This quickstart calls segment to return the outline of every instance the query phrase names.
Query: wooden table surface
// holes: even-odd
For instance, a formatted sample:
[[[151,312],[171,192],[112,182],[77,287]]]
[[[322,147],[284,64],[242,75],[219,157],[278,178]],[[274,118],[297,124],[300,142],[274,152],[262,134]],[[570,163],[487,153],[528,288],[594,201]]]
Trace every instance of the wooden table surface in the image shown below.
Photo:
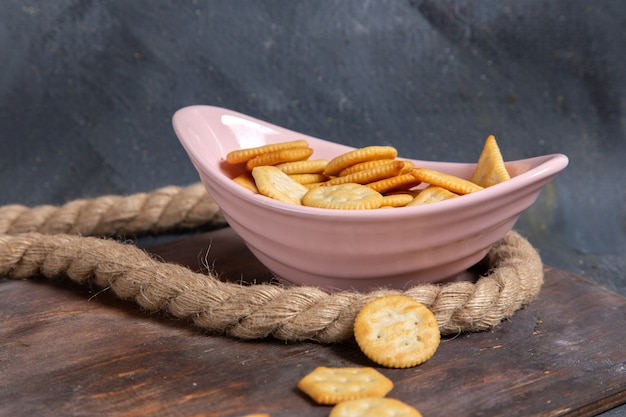
[[[561,270],[545,267],[545,283],[537,300],[492,331],[446,337],[432,359],[420,366],[404,370],[380,368],[368,361],[353,342],[331,345],[312,343],[287,343],[275,340],[244,341],[222,336],[206,334],[186,323],[158,314],[148,314],[134,304],[114,298],[110,292],[78,286],[65,281],[51,283],[40,279],[0,282],[0,416],[242,416],[249,413],[268,413],[272,416],[328,416],[330,407],[316,405],[296,389],[297,381],[317,366],[374,366],[396,384],[388,396],[402,400],[418,408],[425,417],[448,416],[591,416],[626,402],[626,298]],[[221,229],[150,249],[169,261],[177,261],[198,270],[206,260],[226,276],[251,280],[268,278],[268,272],[256,261],[230,229]],[[209,259],[203,259],[210,244]]]

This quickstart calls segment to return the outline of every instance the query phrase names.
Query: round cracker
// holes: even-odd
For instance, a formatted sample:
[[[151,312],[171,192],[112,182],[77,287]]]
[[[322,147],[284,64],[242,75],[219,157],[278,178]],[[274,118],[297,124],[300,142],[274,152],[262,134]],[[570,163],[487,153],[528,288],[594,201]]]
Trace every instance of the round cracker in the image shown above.
[[[404,207],[415,199],[411,194],[402,194],[398,193],[396,194],[384,195],[384,200],[381,206],[388,207]]]
[[[409,189],[418,185],[422,182],[411,174],[407,173],[386,178],[376,181],[368,183],[367,186],[381,193],[386,193],[392,191]]]
[[[433,313],[421,303],[407,296],[401,295],[390,295],[377,298],[367,303],[356,316],[354,323],[354,334],[357,344],[365,355],[373,361],[383,366],[393,368],[409,368],[420,364],[431,358],[438,347],[440,340],[440,333],[438,323]]]
[[[280,163],[305,160],[313,154],[313,150],[307,147],[305,148],[297,148],[285,149],[266,153],[259,155],[251,159],[246,162],[246,167],[248,171],[252,171],[253,168],[259,166],[271,165],[272,166]]]
[[[315,160],[309,160],[293,161],[281,163],[275,166],[279,168],[284,172],[289,175],[302,174],[314,174],[323,173],[324,169],[328,163],[328,160],[319,159]]]
[[[351,183],[366,184],[388,178],[397,176],[401,171],[404,165],[403,161],[393,161],[378,165],[343,176],[334,177],[326,182],[326,185],[334,185],[346,183]]]
[[[411,170],[411,174],[417,179],[426,183],[444,188],[457,194],[463,195],[478,191],[485,189],[484,188],[472,182],[453,175],[426,168],[415,168]]]
[[[344,169],[350,166],[361,162],[370,161],[378,159],[393,159],[397,157],[397,150],[391,146],[370,146],[353,150],[340,155],[330,160],[324,172],[326,175],[335,176]]]
[[[436,186],[429,185],[418,194],[412,201],[407,204],[407,206],[413,206],[433,203],[459,197],[459,195],[452,192],[444,188]]]
[[[232,164],[245,162],[259,155],[286,149],[308,147],[308,142],[303,139],[264,145],[257,147],[237,149],[232,151],[227,154],[226,159],[227,162]]]

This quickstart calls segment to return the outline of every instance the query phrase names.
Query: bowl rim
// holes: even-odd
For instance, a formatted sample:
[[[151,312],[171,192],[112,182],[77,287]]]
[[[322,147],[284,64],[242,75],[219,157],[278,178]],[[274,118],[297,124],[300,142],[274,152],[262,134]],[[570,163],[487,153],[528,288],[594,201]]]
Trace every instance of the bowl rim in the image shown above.
[[[301,206],[275,200],[259,194],[255,194],[233,182],[225,173],[208,167],[198,149],[189,139],[183,126],[187,117],[202,117],[207,125],[206,119],[198,112],[215,112],[219,114],[235,116],[264,126],[268,126],[282,133],[296,134],[303,139],[320,140],[353,149],[349,146],[304,134],[225,108],[206,105],[192,105],[177,110],[171,119],[175,132],[201,178],[206,188],[214,188],[217,193],[229,192],[241,200],[258,207],[295,216],[306,218],[332,217],[341,220],[356,219],[378,221],[385,218],[403,219],[436,214],[441,215],[445,213],[479,205],[517,192],[532,185],[536,188],[543,186],[543,182],[548,180],[566,167],[569,161],[567,156],[561,153],[555,153],[504,162],[508,165],[529,164],[532,168],[502,183],[494,185],[478,192],[465,195],[461,198],[446,200],[433,204],[404,207],[397,210],[338,210]],[[459,167],[474,167],[477,163],[461,162],[427,161],[401,157],[416,163],[455,165]]]

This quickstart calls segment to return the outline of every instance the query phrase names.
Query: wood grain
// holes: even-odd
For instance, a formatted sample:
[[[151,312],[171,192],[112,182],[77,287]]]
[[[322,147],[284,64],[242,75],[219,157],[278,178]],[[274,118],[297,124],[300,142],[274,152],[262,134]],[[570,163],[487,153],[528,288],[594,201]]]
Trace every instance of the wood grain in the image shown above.
[[[116,299],[104,289],[80,287],[66,281],[52,283],[36,279],[25,281],[0,281],[0,416],[64,415],[83,416],[240,416],[254,412],[265,412],[273,416],[327,416],[329,407],[315,405],[295,388],[297,381],[316,366],[373,366],[353,343],[322,345],[314,343],[285,343],[277,340],[243,341],[217,335],[208,335],[184,322],[142,311],[137,305]],[[417,407],[425,416],[590,416],[626,402],[626,298],[561,270],[546,268],[546,282],[538,299],[492,331],[445,338],[433,358],[419,367],[403,370],[377,368],[396,383],[391,395]],[[199,269],[208,264],[225,277],[249,281],[266,280],[270,277],[230,229],[223,229],[153,248],[160,257]]]

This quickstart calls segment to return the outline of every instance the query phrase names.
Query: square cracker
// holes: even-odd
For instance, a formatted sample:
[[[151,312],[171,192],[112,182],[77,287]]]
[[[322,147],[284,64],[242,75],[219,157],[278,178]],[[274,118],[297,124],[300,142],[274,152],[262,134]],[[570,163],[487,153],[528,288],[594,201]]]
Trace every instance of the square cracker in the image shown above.
[[[393,387],[393,382],[373,368],[367,367],[350,367],[340,368],[318,367],[301,379],[297,384],[298,388],[312,398],[316,403],[330,405],[349,400],[370,397],[384,397]]]

